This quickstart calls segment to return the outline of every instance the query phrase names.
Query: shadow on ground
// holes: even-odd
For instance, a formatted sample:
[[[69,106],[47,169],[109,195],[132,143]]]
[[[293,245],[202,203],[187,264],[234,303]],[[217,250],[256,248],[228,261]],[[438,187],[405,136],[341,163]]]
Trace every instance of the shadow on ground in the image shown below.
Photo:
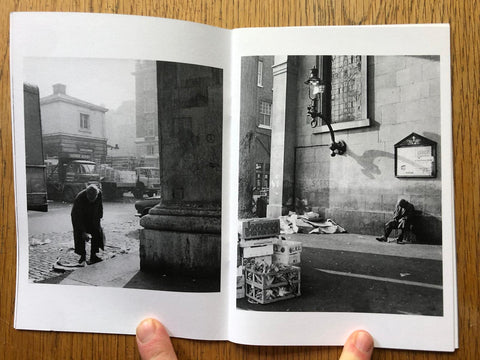
[[[124,288],[167,291],[188,292],[220,292],[220,277],[214,278],[199,278],[176,276],[161,274],[155,274],[138,271],[124,287]]]

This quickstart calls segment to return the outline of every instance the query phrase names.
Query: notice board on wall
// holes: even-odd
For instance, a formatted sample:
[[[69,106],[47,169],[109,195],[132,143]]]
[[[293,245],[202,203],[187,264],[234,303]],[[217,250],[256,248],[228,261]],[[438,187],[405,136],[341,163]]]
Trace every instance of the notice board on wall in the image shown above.
[[[394,145],[395,147],[395,176],[399,178],[435,178],[437,170],[436,168],[437,161],[436,142],[415,133],[411,133],[411,134]]]

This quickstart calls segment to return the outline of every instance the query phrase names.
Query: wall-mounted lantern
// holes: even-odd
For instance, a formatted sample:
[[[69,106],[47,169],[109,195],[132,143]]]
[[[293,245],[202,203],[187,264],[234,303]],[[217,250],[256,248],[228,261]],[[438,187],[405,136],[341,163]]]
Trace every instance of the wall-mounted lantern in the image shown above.
[[[346,150],[346,143],[341,140],[337,142],[335,140],[335,136],[329,116],[324,116],[319,108],[319,104],[323,98],[326,88],[326,84],[318,75],[318,69],[314,66],[311,70],[309,77],[304,83],[309,86],[309,97],[312,103],[307,108],[307,113],[312,119],[310,123],[313,129],[321,124],[323,119],[329,130],[332,142],[330,146],[331,156],[340,155],[344,154]]]

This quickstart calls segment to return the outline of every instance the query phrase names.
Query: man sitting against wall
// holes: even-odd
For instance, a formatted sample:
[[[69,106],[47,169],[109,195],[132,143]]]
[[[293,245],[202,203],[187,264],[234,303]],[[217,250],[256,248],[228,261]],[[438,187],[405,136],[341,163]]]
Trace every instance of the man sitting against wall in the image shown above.
[[[393,218],[386,223],[384,230],[384,235],[376,238],[379,241],[384,242],[388,242],[388,237],[394,229],[399,229],[400,233],[396,241],[399,245],[404,243],[405,232],[409,230],[411,226],[411,222],[414,215],[415,210],[413,205],[404,199],[400,199],[397,203],[393,214]]]

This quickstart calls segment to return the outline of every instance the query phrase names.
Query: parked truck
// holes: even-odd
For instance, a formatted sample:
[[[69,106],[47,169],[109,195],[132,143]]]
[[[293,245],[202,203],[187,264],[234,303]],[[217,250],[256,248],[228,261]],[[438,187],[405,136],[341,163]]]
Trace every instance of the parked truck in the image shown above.
[[[39,93],[38,87],[32,85],[24,84],[24,113],[25,135],[26,180],[27,198],[27,210],[48,211],[46,177],[45,170],[46,170],[43,157],[43,153],[42,132]]]
[[[136,181],[136,186],[133,195],[138,199],[142,199],[144,194],[146,194],[151,197],[152,196],[159,193],[160,189],[160,172],[158,168],[152,167],[138,167],[135,169],[137,178]]]
[[[47,186],[48,198],[54,200],[62,200],[68,202],[72,202],[77,194],[91,184],[94,184],[101,188],[100,176],[96,170],[96,163],[90,160],[89,154],[73,153],[62,152],[58,157],[45,160],[47,168]]]
[[[102,189],[103,193],[105,199],[114,199],[122,197],[124,193],[128,192],[132,192],[136,189],[137,180],[136,171],[131,170],[115,169],[105,164],[102,164],[97,168],[101,178]]]
[[[124,193],[130,192],[138,199],[142,199],[144,195],[152,196],[158,193],[160,189],[159,169],[154,167],[138,167],[134,170],[116,169],[108,165],[102,164],[98,168],[101,180],[103,194],[106,199],[114,199],[122,197]]]

